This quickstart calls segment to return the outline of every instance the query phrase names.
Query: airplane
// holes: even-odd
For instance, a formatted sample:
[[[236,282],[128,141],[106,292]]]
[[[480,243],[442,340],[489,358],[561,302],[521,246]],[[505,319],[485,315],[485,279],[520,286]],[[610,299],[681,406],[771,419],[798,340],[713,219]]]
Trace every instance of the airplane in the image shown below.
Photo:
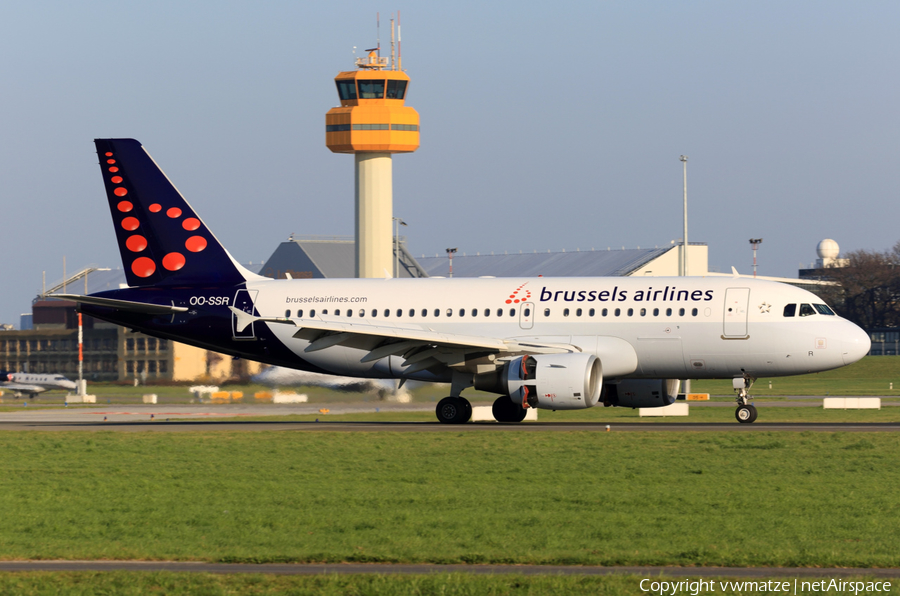
[[[14,391],[17,396],[24,394],[30,398],[34,398],[38,394],[46,391],[58,389],[73,390],[76,388],[76,383],[59,374],[41,374],[19,373],[0,371],[0,388]]]
[[[597,406],[660,407],[675,402],[682,379],[732,379],[737,404],[735,415],[739,423],[752,423],[758,416],[749,391],[756,378],[796,375],[838,368],[856,362],[870,350],[870,339],[860,327],[836,315],[819,297],[795,286],[743,277],[683,277],[345,279],[273,280],[244,269],[225,249],[138,141],[131,139],[95,139],[95,145],[129,287],[84,296],[63,294],[57,296],[78,302],[81,312],[151,335],[273,365],[338,376],[450,383],[449,395],[438,402],[435,413],[440,423],[459,424],[471,419],[471,404],[461,393],[469,387],[498,394],[491,411],[498,422],[521,422],[529,408],[571,410]]]

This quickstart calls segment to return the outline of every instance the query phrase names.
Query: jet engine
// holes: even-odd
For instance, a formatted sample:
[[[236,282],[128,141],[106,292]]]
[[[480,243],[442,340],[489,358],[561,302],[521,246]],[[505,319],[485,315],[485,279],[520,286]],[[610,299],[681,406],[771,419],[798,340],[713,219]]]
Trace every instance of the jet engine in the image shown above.
[[[537,408],[560,410],[589,408],[597,404],[600,396],[603,375],[601,362],[596,355],[581,353],[551,354],[528,355],[516,358],[495,371],[476,375],[474,381],[475,389],[507,395],[515,403]]]
[[[610,383],[603,386],[603,398],[604,404],[623,407],[660,407],[670,405],[676,401],[680,386],[680,380],[674,379],[635,379],[631,380],[624,380],[618,383]]]

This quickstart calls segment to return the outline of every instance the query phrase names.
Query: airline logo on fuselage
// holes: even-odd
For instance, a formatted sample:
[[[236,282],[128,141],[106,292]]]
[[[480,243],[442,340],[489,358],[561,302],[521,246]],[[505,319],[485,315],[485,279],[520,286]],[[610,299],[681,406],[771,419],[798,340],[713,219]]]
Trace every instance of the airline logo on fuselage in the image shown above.
[[[521,302],[528,302],[531,298],[531,292],[524,287],[529,283],[525,282],[508,295],[504,302],[507,304],[517,304]]]
[[[543,287],[539,298],[540,302],[623,302],[629,299],[629,291],[620,289],[617,285],[611,290],[553,290]],[[635,291],[631,299],[636,302],[662,302],[709,301],[713,300],[714,290],[687,290],[668,285],[661,289],[648,288]]]

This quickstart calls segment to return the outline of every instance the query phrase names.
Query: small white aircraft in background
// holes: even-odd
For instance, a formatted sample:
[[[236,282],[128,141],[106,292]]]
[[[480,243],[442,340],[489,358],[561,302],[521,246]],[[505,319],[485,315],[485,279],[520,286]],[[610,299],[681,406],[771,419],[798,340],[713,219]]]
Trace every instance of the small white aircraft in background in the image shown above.
[[[23,395],[32,398],[41,393],[52,390],[75,390],[76,383],[59,374],[47,374],[15,373],[0,371],[0,389],[8,389],[15,392],[17,396]]]

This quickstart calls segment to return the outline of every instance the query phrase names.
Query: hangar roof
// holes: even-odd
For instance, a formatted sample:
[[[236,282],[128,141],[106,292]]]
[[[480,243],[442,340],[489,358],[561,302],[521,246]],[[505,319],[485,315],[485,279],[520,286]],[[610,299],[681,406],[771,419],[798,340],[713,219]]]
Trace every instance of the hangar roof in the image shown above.
[[[453,277],[475,277],[484,276],[507,277],[533,277],[541,275],[558,277],[581,276],[625,276],[668,251],[671,247],[664,248],[563,252],[499,254],[483,255],[453,255]],[[429,276],[449,276],[449,259],[445,256],[419,257],[417,259]]]

